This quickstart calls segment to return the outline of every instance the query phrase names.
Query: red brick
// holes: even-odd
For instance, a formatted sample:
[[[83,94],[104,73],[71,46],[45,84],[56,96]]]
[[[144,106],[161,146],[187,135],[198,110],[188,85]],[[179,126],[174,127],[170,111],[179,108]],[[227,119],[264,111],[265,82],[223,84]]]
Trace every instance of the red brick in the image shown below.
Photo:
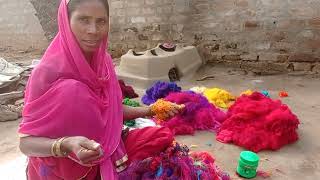
[[[258,55],[254,53],[249,53],[251,54],[244,54],[240,56],[243,62],[244,61],[258,61],[259,59],[258,60],[259,56]]]
[[[287,65],[284,63],[278,63],[260,62],[241,62],[241,68],[246,69],[253,72],[263,75],[280,74],[284,72],[287,72]]]
[[[259,23],[256,21],[246,21],[244,25],[246,29],[256,28],[259,27]]]
[[[271,33],[270,35],[272,39],[273,40],[277,42],[279,42],[286,39],[287,37],[287,36],[285,32],[273,32],[275,33]]]
[[[298,54],[294,54],[289,57],[289,61],[292,62],[318,62],[320,59],[310,54],[300,53],[296,53]]]
[[[296,63],[292,64],[294,65],[294,71],[310,71],[311,69],[311,63],[307,63],[305,62],[303,63]]]
[[[288,61],[289,55],[278,55],[277,58],[277,62],[279,63],[283,63]]]
[[[316,17],[318,18],[315,18],[308,20],[308,25],[314,28],[320,28],[320,17]]]
[[[236,6],[241,7],[248,7],[248,1],[246,0],[238,0],[235,2]]]
[[[210,3],[211,8],[214,12],[218,12],[218,13],[222,12],[226,12],[228,9],[232,9],[234,6],[234,0],[220,0],[218,1],[214,1],[214,3]]]
[[[313,73],[314,72],[320,73],[320,64],[316,64],[312,69]]]
[[[223,60],[227,60],[228,62],[228,60],[232,61],[236,61],[241,60],[241,59],[240,55],[223,55],[222,58]]]
[[[296,46],[292,43],[286,42],[273,42],[271,46],[272,49],[284,54],[292,52],[295,47]]]
[[[305,46],[308,48],[313,49],[311,50],[316,50],[320,48],[320,39],[314,39],[316,40],[311,39],[309,41],[308,39],[305,43]]]
[[[259,61],[274,62],[278,61],[277,60],[278,54],[272,53],[262,52],[264,53],[260,53],[259,56]]]
[[[298,27],[305,27],[306,25],[306,21],[304,20],[282,20],[277,22],[277,26],[279,29],[283,29],[287,30],[290,29],[294,29]]]

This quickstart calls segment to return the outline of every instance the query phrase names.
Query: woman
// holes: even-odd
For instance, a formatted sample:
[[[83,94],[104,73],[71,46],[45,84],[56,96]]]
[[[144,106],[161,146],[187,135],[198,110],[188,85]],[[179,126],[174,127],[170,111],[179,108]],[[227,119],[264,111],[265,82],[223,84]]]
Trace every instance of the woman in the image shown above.
[[[25,95],[25,106],[23,112],[23,120],[19,127],[20,139],[20,150],[29,157],[27,172],[28,179],[33,180],[44,179],[48,180],[63,179],[86,179],[91,180],[100,178],[109,180],[117,179],[117,174],[126,168],[128,159],[127,154],[131,157],[130,152],[138,152],[139,150],[132,148],[127,152],[121,138],[123,119],[132,119],[147,116],[152,114],[149,107],[131,108],[122,106],[122,94],[113,68],[111,56],[106,53],[109,24],[109,10],[107,0],[62,0],[59,9],[58,16],[59,32],[46,51],[40,64],[34,69],[28,83]],[[139,142],[153,139],[148,134],[161,136],[160,144],[165,147],[174,139],[168,129],[160,128],[148,128],[145,132],[135,133]],[[178,113],[176,109],[168,113],[168,117]],[[125,142],[134,147],[135,142]]]

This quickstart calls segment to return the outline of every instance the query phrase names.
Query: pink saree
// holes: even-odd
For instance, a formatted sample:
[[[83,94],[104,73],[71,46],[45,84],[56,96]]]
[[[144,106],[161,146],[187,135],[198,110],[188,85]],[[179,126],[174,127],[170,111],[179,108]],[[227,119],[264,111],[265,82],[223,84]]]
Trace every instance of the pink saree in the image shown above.
[[[104,151],[104,156],[99,162],[98,166],[89,167],[83,166],[69,158],[58,158],[50,157],[46,158],[30,157],[28,167],[28,178],[31,180],[80,179],[85,177],[85,179],[95,179],[99,169],[102,179],[109,180],[117,179],[117,171],[116,166],[122,163],[126,156],[123,143],[121,139],[121,133],[123,121],[122,96],[120,88],[113,68],[111,56],[105,52],[107,45],[107,36],[94,55],[92,63],[88,64],[70,28],[67,7],[67,0],[62,0],[59,8],[58,17],[59,32],[48,48],[43,57],[40,64],[34,69],[28,83],[25,95],[25,106],[23,112],[23,120],[19,128],[19,133],[32,136],[52,138],[57,138],[65,136],[84,136],[101,144]]]

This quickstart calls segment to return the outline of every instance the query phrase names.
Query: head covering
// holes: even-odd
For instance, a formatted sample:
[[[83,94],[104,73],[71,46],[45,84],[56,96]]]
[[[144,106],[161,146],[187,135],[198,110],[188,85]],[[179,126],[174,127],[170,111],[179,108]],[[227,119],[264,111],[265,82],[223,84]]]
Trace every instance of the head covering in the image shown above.
[[[121,91],[113,68],[111,56],[106,52],[107,44],[107,37],[105,37],[94,55],[90,65],[87,61],[81,49],[70,28],[67,5],[68,0],[62,0],[58,12],[58,21],[59,31],[45,53],[39,65],[34,69],[28,82],[25,94],[25,106],[23,112],[23,119],[19,129],[19,133],[40,137],[57,138],[65,136],[83,136],[96,141],[102,145],[104,152],[104,156],[100,163],[100,168],[103,179],[113,179],[115,172],[114,162],[124,156],[123,146],[121,140],[121,133],[123,120],[122,99]],[[44,166],[54,174],[65,179],[78,179],[80,174],[84,175],[91,167],[85,167],[73,162],[69,159],[65,158],[51,158],[30,158],[30,162],[33,162],[35,170],[39,174],[39,170]]]

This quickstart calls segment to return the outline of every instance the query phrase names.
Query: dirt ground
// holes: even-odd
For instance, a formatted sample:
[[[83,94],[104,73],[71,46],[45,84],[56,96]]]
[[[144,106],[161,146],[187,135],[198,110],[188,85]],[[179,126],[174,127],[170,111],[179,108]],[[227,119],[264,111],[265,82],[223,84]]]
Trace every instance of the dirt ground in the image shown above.
[[[282,99],[284,103],[288,104],[292,110],[299,118],[301,122],[299,129],[300,140],[293,144],[284,147],[278,151],[264,151],[259,153],[261,160],[259,170],[271,173],[270,180],[313,180],[320,179],[320,141],[316,138],[320,138],[320,120],[319,116],[320,108],[320,98],[319,94],[320,84],[319,78],[308,76],[291,76],[287,75],[265,76],[244,75],[243,71],[238,71],[226,68],[214,67],[205,67],[189,80],[182,80],[179,84],[185,89],[195,86],[218,87],[228,90],[236,95],[243,91],[253,87],[252,80],[264,80],[263,88],[270,91],[272,98],[278,98],[278,91],[285,90],[289,93],[290,97]],[[10,122],[0,123],[0,131],[1,135],[0,144],[0,151],[1,155],[0,160],[0,180],[19,180],[24,179],[24,170],[25,160],[18,149],[18,138],[16,133],[19,121]],[[195,151],[208,151],[215,157],[217,164],[231,175],[232,179],[241,179],[235,175],[235,171],[240,152],[244,149],[230,144],[223,144],[215,140],[215,134],[203,131],[197,133],[193,136],[178,136],[176,139],[180,142],[189,145],[198,145],[191,150]],[[205,75],[213,75],[215,79],[198,82],[197,80]],[[143,90],[137,90],[139,94],[143,94]],[[207,146],[210,142],[213,146]],[[258,177],[254,179],[262,179],[264,178]]]

